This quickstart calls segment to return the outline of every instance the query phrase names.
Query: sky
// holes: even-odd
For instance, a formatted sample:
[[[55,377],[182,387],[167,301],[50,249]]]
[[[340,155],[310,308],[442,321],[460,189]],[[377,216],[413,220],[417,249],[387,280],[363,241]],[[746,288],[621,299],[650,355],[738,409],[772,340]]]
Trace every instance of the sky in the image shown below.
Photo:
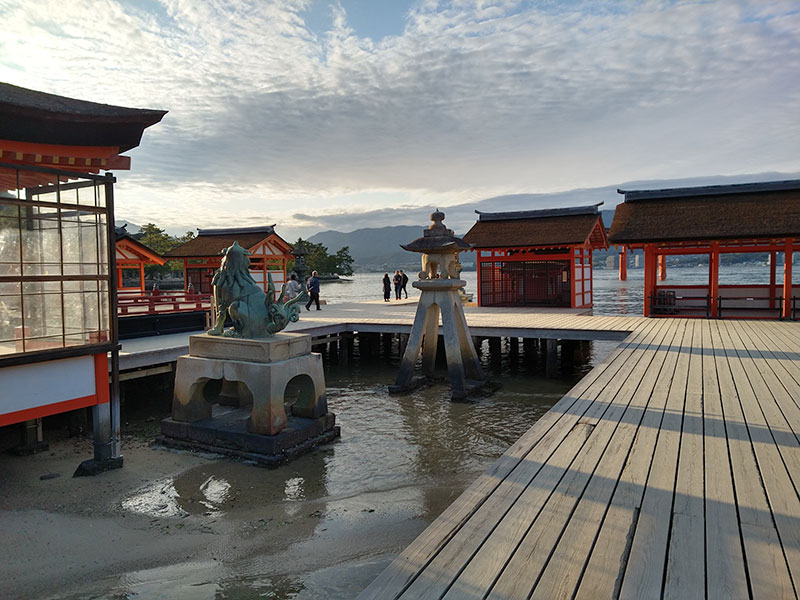
[[[0,82],[97,102],[170,111],[161,123],[146,130],[140,147],[131,151],[132,171],[117,173],[117,216],[139,224],[151,222],[175,232],[204,228],[277,224],[277,232],[290,240],[326,229],[345,231],[368,226],[423,224],[433,208],[445,210],[447,225],[464,232],[475,215],[468,208],[521,210],[593,203],[599,195],[608,207],[621,201],[613,186],[675,179],[706,182],[798,177],[800,173],[800,0],[764,0],[583,2],[579,0],[165,0],[0,0]]]

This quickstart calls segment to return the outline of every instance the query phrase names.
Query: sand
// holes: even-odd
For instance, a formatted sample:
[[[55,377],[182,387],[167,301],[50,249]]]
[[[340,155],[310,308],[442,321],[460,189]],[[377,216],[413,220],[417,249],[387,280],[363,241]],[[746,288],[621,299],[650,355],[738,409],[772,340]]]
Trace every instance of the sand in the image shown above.
[[[352,598],[428,524],[416,511],[416,491],[403,488],[336,498],[319,489],[298,489],[314,486],[315,468],[324,463],[325,447],[299,465],[270,470],[217,457],[155,448],[143,440],[124,439],[124,468],[89,478],[71,478],[76,465],[89,456],[89,439],[50,440],[50,450],[30,457],[0,456],[1,491],[0,496],[0,597],[24,599],[55,598],[171,598],[277,598]],[[460,486],[442,493],[443,506],[460,492]]]

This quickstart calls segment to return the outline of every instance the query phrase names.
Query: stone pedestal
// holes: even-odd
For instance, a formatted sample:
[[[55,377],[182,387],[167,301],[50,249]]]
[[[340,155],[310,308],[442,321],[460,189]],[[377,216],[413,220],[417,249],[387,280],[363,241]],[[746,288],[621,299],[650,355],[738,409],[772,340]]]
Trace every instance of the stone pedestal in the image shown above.
[[[458,292],[466,285],[465,281],[457,279],[435,279],[412,282],[413,287],[422,290],[414,322],[403,357],[395,385],[390,387],[391,392],[402,392],[414,387],[414,366],[421,351],[423,375],[433,376],[438,342],[439,316],[441,314],[443,337],[452,397],[456,399],[463,399],[471,389],[479,385],[483,381],[484,377],[467,325],[461,300]]]
[[[189,355],[178,357],[171,419],[162,422],[162,433],[173,441],[179,440],[186,444],[194,442],[204,448],[214,445],[211,440],[220,440],[220,451],[238,449],[248,454],[259,448],[282,452],[299,443],[304,436],[318,437],[334,429],[335,416],[328,413],[321,355],[311,352],[311,337],[305,334],[279,333],[273,337],[262,339],[250,339],[215,337],[203,334],[190,336]],[[211,380],[221,380],[222,388],[218,398],[211,398],[205,389]],[[285,408],[287,386],[291,383],[297,394],[289,416]],[[252,436],[282,436],[286,439],[268,442]],[[233,407],[237,411],[214,411],[215,403]],[[233,419],[237,421],[236,436],[222,435],[226,431],[231,431]],[[314,425],[303,426],[298,422],[291,424],[291,419],[313,421]]]

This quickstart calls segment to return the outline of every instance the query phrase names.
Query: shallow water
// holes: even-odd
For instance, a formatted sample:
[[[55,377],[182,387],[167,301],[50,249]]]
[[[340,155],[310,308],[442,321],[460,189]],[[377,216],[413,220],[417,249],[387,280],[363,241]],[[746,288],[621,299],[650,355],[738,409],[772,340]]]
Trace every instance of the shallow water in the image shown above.
[[[485,368],[501,386],[494,394],[466,403],[450,402],[448,386],[442,383],[401,396],[387,395],[387,385],[395,378],[399,361],[396,347],[391,357],[354,362],[348,367],[326,365],[328,403],[343,431],[340,439],[275,470],[230,460],[211,460],[178,476],[151,482],[122,500],[120,509],[158,519],[159,523],[198,528],[222,535],[218,550],[212,548],[170,566],[130,572],[96,583],[92,588],[63,598],[162,598],[174,600],[353,598],[485,469],[542,416],[591,366],[585,365],[554,379],[544,379],[540,362],[527,362],[521,348],[519,360],[512,361],[506,352],[499,363],[490,361],[487,343],[482,358]],[[593,362],[601,358],[613,345],[596,345]]]

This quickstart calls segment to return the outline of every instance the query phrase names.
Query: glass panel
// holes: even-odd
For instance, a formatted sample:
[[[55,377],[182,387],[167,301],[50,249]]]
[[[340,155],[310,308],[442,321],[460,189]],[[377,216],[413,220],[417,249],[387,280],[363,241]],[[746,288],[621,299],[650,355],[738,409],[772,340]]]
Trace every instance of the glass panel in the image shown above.
[[[72,334],[79,332],[94,331],[98,329],[99,309],[98,296],[97,292],[90,291],[82,293],[69,293],[64,295],[64,312],[66,325],[65,332]]]
[[[22,211],[22,246],[23,274],[30,275],[60,275],[60,239],[58,227],[57,209],[42,207],[25,207]]]
[[[44,202],[57,203],[59,200],[59,194],[58,194],[55,186],[47,186],[41,190],[36,190],[36,194],[29,190],[26,195],[26,198],[38,202]]]
[[[108,252],[107,237],[106,222],[107,218],[105,214],[96,215],[97,222],[96,233],[98,244],[98,253],[96,262],[100,265],[99,270],[99,274],[108,275]]]
[[[0,354],[16,351],[13,341],[15,338],[15,332],[22,327],[21,296],[21,288],[20,283],[0,283]],[[18,333],[21,335],[21,329]],[[8,348],[9,344],[12,348]]]
[[[105,207],[106,205],[105,196],[106,198],[106,184],[97,182],[95,187],[96,193],[96,206],[101,207]]]
[[[41,283],[25,284],[23,286],[23,300],[25,328],[30,330],[30,336],[37,337],[59,335],[63,334],[62,299],[60,293],[56,292],[27,293],[26,288],[34,288]],[[60,282],[49,282],[55,284],[60,286]]]
[[[0,204],[0,276],[5,275],[18,275],[20,272],[20,237],[19,206],[5,205]]]
[[[76,189],[77,203],[86,206],[97,206],[96,184],[93,184]]]

